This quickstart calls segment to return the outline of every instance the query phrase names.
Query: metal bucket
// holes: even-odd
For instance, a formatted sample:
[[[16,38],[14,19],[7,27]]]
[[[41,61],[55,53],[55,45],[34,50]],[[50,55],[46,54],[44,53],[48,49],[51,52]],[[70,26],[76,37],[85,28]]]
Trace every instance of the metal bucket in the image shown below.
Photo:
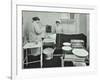
[[[53,48],[47,48],[43,50],[43,52],[46,56],[46,60],[49,60],[53,58],[53,54],[54,50]]]

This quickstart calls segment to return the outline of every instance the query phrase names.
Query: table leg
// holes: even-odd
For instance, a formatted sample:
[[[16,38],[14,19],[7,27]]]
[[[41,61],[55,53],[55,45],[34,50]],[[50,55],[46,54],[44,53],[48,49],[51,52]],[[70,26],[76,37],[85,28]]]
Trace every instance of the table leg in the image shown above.
[[[28,64],[28,51],[27,53],[28,50],[26,48],[26,67]]]
[[[63,56],[61,58],[61,66],[64,67],[64,63]]]
[[[39,64],[41,64],[41,68],[42,68],[43,62],[42,51],[42,46],[40,49],[41,54],[41,58],[40,56],[41,63]]]
[[[24,60],[25,62],[24,55],[24,48],[23,50],[23,54],[22,52],[23,56],[22,63],[22,68],[24,68]]]

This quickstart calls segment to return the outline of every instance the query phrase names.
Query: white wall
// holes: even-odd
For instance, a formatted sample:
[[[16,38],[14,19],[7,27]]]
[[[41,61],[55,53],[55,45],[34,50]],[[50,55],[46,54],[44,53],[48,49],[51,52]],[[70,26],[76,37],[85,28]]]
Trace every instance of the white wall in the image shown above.
[[[59,20],[64,17],[65,18],[69,17],[70,19],[70,15],[66,15],[69,13],[62,13],[48,12],[41,12],[27,11],[23,11],[23,28],[25,31],[28,30],[29,27],[32,26],[32,17],[35,17],[36,16],[40,18],[41,22],[44,26],[48,24],[48,25],[52,25],[53,29],[55,29],[55,21],[58,20]],[[86,30],[87,24],[86,26],[87,21],[86,20],[86,16],[84,14],[80,14],[80,17],[79,15],[78,17],[79,14],[75,14],[75,22],[72,24],[62,24],[63,29],[63,33],[66,34],[71,34],[75,33],[73,34],[79,33],[83,33],[87,35]]]
[[[55,21],[58,20],[59,20],[63,17],[67,17],[71,18],[69,16],[71,15],[66,15],[69,13],[61,13],[47,12],[41,12],[27,11],[23,11],[23,29],[25,29],[25,32],[31,25],[32,27],[32,17],[35,17],[36,16],[40,18],[41,22],[44,26],[48,24],[48,25],[52,25],[52,26],[54,30],[55,25]],[[87,37],[88,35],[89,30],[88,32],[87,30],[89,26],[87,25],[89,21],[87,19],[88,15],[86,14],[75,14],[75,22],[72,24],[62,24],[63,29],[63,33],[66,34],[80,33],[84,33]],[[62,16],[63,15],[65,16]]]
[[[80,28],[80,32],[85,33],[83,34],[87,35],[87,28],[90,26],[87,25],[89,21],[87,19],[88,15],[86,14],[80,14],[80,25],[79,23]],[[89,32],[89,31],[88,30],[88,32]]]
[[[37,16],[38,17],[39,17],[41,22],[44,28],[46,25],[52,25],[54,28],[55,24],[56,19],[57,20],[59,20],[60,16],[60,13],[56,13],[44,12],[39,12],[29,11],[31,12],[27,11],[23,11],[23,30],[27,31],[30,27],[31,25],[32,27],[32,18]]]
[[[40,18],[42,24],[45,25],[49,24],[50,25],[54,25],[54,24],[57,19],[58,21],[60,17],[60,13],[56,13],[44,12],[39,12],[29,11],[31,12],[28,11],[24,11],[23,14],[23,21],[25,25],[25,23],[29,25],[27,26],[31,26],[32,21],[32,17],[36,17],[36,16]]]

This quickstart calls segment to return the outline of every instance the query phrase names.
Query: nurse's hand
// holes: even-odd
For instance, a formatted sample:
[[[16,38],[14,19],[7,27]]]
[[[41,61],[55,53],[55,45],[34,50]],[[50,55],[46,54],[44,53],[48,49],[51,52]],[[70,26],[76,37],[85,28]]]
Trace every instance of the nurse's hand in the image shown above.
[[[28,43],[26,39],[23,44],[23,46]]]

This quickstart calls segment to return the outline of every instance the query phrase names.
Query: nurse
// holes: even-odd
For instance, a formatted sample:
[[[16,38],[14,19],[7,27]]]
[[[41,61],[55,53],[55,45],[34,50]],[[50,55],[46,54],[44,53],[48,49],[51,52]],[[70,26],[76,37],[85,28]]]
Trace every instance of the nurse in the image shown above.
[[[42,27],[40,22],[40,18],[38,17],[33,17],[32,20],[32,26],[30,27],[29,34],[29,42],[31,42],[37,44],[40,42],[42,42],[41,33],[42,35]],[[41,55],[40,54],[40,48],[35,48],[31,50],[31,54],[35,56]]]
[[[63,30],[61,25],[61,21],[59,20],[57,21],[56,22],[56,27],[55,32],[59,34],[63,33]]]

